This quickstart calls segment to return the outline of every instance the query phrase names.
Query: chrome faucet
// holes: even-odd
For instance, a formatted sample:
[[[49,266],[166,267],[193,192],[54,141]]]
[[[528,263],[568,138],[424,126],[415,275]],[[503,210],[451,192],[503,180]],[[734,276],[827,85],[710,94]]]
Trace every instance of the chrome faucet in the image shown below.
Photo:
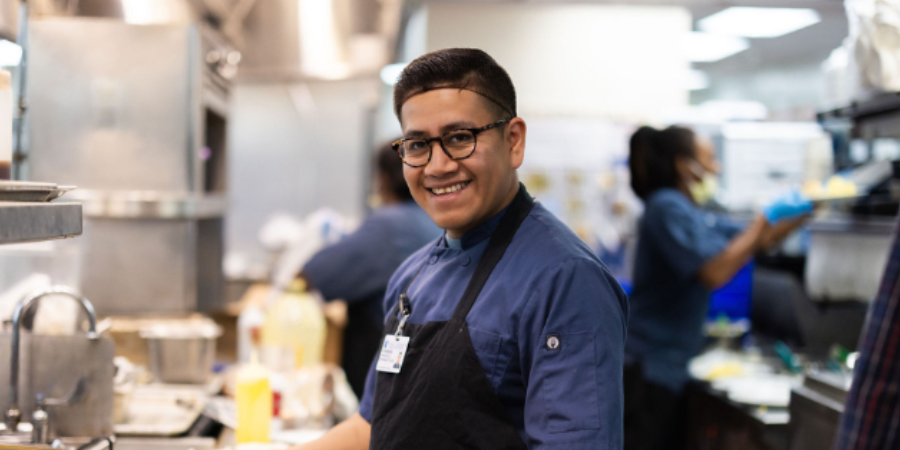
[[[12,328],[10,371],[10,404],[4,418],[7,432],[16,432],[21,415],[18,403],[19,356],[20,322],[23,314],[42,297],[49,295],[65,295],[77,301],[87,314],[89,322],[89,330],[87,334],[87,339],[94,340],[99,338],[96,329],[96,314],[90,301],[70,288],[57,285],[37,290],[26,297],[17,304],[12,317]]]

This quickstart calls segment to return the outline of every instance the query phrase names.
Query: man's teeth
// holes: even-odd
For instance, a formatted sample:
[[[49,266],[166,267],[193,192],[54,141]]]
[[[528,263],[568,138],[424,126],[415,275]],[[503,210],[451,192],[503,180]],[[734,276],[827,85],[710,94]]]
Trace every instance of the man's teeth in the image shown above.
[[[445,188],[432,188],[432,192],[437,195],[449,194],[450,193],[455,192],[465,187],[469,182],[462,182]]]

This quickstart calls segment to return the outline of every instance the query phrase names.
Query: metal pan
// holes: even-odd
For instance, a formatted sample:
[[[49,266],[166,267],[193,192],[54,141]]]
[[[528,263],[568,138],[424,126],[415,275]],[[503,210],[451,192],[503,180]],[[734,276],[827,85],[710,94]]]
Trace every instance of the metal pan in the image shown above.
[[[57,188],[57,184],[51,183],[25,182],[20,181],[0,181],[0,201],[35,202],[46,202]]]
[[[27,202],[47,202],[55,199],[74,189],[74,186],[59,186],[53,183],[14,181],[0,181],[0,201]]]

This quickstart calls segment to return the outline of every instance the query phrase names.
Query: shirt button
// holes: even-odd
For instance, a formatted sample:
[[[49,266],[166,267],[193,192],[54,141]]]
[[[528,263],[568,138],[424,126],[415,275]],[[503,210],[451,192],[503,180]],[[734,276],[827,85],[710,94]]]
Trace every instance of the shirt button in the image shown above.
[[[437,263],[438,259],[439,259],[437,255],[432,255],[429,261],[429,263],[432,264],[432,265]]]
[[[561,345],[561,342],[558,336],[554,335],[550,335],[547,337],[546,344],[546,348],[550,350],[554,351],[559,349]]]
[[[467,256],[461,258],[460,262],[462,266],[468,266],[471,262],[471,258]]]

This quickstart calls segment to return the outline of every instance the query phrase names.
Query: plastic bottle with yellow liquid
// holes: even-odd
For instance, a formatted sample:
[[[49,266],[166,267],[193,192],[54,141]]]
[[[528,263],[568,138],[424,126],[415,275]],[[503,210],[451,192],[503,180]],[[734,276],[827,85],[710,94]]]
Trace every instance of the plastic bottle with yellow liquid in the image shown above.
[[[258,362],[255,354],[252,355],[250,363],[240,368],[237,375],[236,399],[237,407],[237,422],[236,439],[238,444],[247,443],[268,443],[270,439],[270,430],[273,411],[273,398],[268,371]]]
[[[279,347],[291,353],[294,360],[294,367],[301,367],[322,364],[326,333],[326,325],[325,318],[320,305],[313,296],[306,292],[306,286],[303,280],[297,279],[286,289],[283,295],[268,308],[265,324],[262,331],[262,337],[263,345],[269,347]]]

